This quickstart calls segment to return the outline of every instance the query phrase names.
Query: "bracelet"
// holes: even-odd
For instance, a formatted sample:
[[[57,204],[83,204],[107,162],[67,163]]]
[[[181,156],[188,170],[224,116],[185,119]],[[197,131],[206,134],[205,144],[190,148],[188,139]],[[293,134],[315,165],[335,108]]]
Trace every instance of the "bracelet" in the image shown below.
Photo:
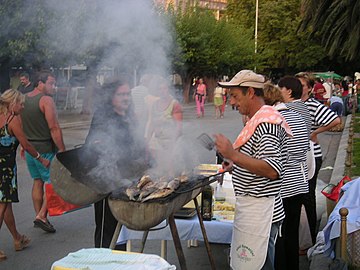
[[[38,160],[40,158],[40,154],[41,153],[37,152],[37,156],[34,158]]]

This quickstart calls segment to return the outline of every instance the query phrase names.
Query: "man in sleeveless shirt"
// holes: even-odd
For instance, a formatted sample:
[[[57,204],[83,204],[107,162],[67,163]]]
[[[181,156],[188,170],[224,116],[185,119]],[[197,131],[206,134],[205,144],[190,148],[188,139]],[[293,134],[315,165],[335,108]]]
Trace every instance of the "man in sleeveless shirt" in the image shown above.
[[[62,133],[58,122],[55,104],[52,97],[55,89],[55,77],[51,72],[43,71],[37,74],[34,84],[35,86],[34,90],[26,94],[25,103],[25,107],[21,115],[23,124],[23,128],[26,136],[43,158],[49,159],[51,161],[57,152],[61,152],[65,150]],[[47,232],[53,233],[57,230],[50,223],[47,218],[47,206],[44,189],[44,183],[50,183],[50,174],[49,169],[42,166],[37,159],[32,157],[26,151],[25,156],[29,172],[34,181],[33,183],[32,194],[33,203],[36,215],[34,222],[34,227],[38,227]]]

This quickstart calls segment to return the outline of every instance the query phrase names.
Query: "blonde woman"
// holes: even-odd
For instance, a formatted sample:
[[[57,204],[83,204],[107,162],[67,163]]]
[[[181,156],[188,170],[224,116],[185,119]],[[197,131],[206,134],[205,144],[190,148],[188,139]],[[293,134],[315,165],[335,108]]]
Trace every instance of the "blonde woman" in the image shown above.
[[[48,167],[50,164],[49,160],[43,159],[28,141],[25,136],[22,129],[21,119],[19,115],[24,106],[24,95],[16,90],[8,89],[0,97],[0,229],[4,219],[9,230],[13,237],[15,250],[20,251],[29,245],[31,239],[26,236],[19,233],[16,227],[12,206],[12,202],[19,202],[17,185],[16,152],[19,144],[42,164],[43,166]],[[0,261],[6,260],[6,256],[3,251],[0,251]]]
[[[222,87],[218,86],[214,89],[214,97],[215,115],[215,119],[222,118],[223,118],[223,116],[222,107],[224,102],[223,97],[224,90]]]

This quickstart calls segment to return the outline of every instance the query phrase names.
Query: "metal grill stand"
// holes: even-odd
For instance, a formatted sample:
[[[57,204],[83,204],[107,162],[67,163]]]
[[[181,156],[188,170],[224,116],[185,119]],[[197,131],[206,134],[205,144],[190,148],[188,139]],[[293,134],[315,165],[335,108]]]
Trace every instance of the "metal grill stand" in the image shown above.
[[[180,266],[181,270],[187,270],[186,261],[181,244],[180,238],[178,232],[175,221],[174,213],[168,217],[168,221],[170,228],[176,251]],[[209,241],[208,240],[205,227],[203,221],[199,208],[198,202],[195,196],[193,200],[195,205],[196,211],[203,236],[204,241],[207,252],[212,270],[216,269],[214,260],[212,254]],[[119,221],[116,228],[111,242],[110,249],[114,249],[121,230],[122,225]],[[144,249],[145,244],[149,231],[149,230],[143,232],[144,234],[142,240],[142,244],[140,253],[142,253]]]

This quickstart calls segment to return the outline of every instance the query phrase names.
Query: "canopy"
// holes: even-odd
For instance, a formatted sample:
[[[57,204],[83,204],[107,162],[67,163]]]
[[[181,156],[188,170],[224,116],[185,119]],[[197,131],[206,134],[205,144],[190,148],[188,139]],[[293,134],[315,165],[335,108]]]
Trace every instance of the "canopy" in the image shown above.
[[[333,72],[316,72],[314,73],[313,73],[315,77],[318,77],[324,79],[332,78],[333,79],[342,80],[343,77],[340,75]]]

